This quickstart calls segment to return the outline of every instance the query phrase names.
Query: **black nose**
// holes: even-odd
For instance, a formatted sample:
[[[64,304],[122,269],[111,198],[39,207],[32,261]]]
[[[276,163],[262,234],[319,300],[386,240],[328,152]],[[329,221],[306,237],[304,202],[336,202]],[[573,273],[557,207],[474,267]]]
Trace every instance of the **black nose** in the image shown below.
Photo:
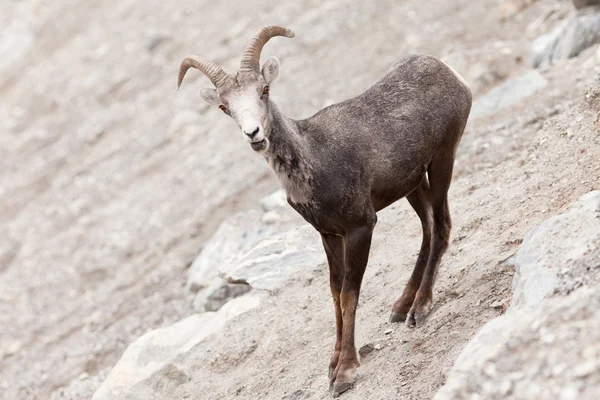
[[[247,132],[243,132],[251,139],[252,139],[258,134],[260,129],[259,128],[258,126],[253,132],[249,133]]]

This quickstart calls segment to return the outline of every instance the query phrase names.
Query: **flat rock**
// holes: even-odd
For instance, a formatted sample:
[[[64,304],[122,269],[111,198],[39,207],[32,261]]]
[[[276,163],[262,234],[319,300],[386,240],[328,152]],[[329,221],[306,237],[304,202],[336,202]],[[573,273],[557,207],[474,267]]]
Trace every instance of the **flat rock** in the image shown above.
[[[227,218],[220,226],[213,236],[207,241],[203,249],[190,267],[186,288],[189,293],[194,294],[210,286],[217,277],[220,266],[226,263],[232,258],[238,257],[242,253],[249,250],[256,243],[280,231],[282,228],[276,224],[264,224],[261,220],[262,216],[260,212],[252,210],[247,212],[239,213]]]
[[[256,289],[275,290],[281,288],[284,283],[293,277],[312,276],[311,272],[325,261],[325,256],[318,233],[310,226],[304,226],[284,233],[272,236],[261,241],[245,253],[223,264],[219,269],[226,280],[232,283],[246,283]]]

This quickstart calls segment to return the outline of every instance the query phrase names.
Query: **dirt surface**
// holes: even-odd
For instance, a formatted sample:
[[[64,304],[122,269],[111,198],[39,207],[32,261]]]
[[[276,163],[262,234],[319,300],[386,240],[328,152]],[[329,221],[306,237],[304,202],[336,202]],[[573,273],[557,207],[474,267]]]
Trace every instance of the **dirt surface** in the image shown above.
[[[144,332],[171,323],[193,312],[184,292],[186,269],[204,242],[227,214],[257,206],[258,199],[279,187],[265,162],[247,147],[228,118],[204,105],[195,91],[210,84],[198,74],[188,77],[181,91],[174,91],[179,60],[188,53],[198,53],[234,71],[245,43],[258,27],[277,22],[296,31],[295,40],[274,39],[263,53],[281,58],[282,71],[272,90],[274,99],[291,118],[308,117],[325,105],[361,93],[402,56],[416,51],[443,57],[469,81],[477,98],[499,83],[528,69],[530,42],[569,12],[569,2],[432,0],[413,2],[382,1],[372,4],[344,1],[257,2],[161,1],[40,1],[3,2],[0,8],[3,43],[13,40],[21,51],[0,67],[0,271],[0,399],[89,399],[128,344]],[[453,241],[444,259],[436,288],[434,310],[424,328],[412,329],[385,322],[411,271],[420,243],[420,224],[405,200],[380,213],[357,316],[357,342],[380,344],[362,363],[356,389],[342,396],[349,399],[430,398],[444,381],[445,373],[476,328],[503,311],[490,305],[510,296],[511,267],[500,263],[514,252],[527,229],[588,191],[600,188],[600,158],[595,96],[584,97],[588,88],[596,86],[600,63],[593,47],[574,60],[560,62],[543,73],[549,84],[535,95],[492,115],[471,120],[460,147],[449,201],[453,218]],[[192,381],[174,390],[175,399],[199,392],[201,398],[246,398],[279,399],[300,389],[292,398],[328,398],[327,365],[334,341],[334,319],[325,265],[313,280],[294,282],[257,309],[234,320],[221,335],[212,336],[194,353]]]

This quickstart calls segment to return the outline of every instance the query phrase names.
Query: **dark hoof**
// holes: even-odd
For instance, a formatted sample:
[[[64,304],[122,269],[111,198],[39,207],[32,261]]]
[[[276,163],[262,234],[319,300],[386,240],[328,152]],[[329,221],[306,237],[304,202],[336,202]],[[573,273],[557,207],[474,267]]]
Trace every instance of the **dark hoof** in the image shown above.
[[[393,311],[392,312],[389,321],[389,322],[394,323],[403,322],[406,320],[407,316],[404,314],[397,313]]]
[[[418,313],[414,314],[410,314],[410,312],[406,319],[406,326],[411,327],[420,327],[424,325],[426,318],[426,314],[420,314]]]
[[[335,382],[333,386],[333,390],[332,395],[334,398],[347,391],[353,387],[353,384],[351,383],[339,382]]]

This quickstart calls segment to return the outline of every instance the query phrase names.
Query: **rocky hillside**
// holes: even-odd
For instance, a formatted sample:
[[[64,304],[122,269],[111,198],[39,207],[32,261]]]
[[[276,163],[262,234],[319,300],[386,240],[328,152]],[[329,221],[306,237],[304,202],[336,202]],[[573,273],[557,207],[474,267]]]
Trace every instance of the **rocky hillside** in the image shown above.
[[[357,387],[342,396],[349,399],[438,398],[593,398],[598,382],[596,339],[581,332],[597,332],[597,258],[590,257],[598,247],[592,193],[569,210],[568,205],[600,186],[600,80],[600,53],[593,29],[597,8],[576,10],[570,1],[548,0],[379,2],[321,1],[172,2],[129,0],[54,1],[26,0],[0,3],[0,178],[0,383],[0,399],[90,399],[101,399],[246,398],[277,399],[328,398],[327,362],[334,340],[334,319],[324,258],[314,233],[275,197],[259,202],[279,187],[267,166],[240,138],[232,122],[202,102],[196,91],[211,84],[198,73],[175,93],[176,72],[182,56],[195,52],[234,71],[247,38],[262,25],[279,23],[296,31],[295,40],[272,40],[262,56],[278,55],[282,72],[272,89],[273,98],[291,118],[308,117],[324,106],[361,93],[402,56],[416,52],[436,55],[451,64],[471,85],[475,98],[471,119],[460,147],[450,197],[454,237],[440,269],[433,311],[424,328],[414,329],[387,323],[390,308],[410,274],[420,244],[420,223],[404,200],[380,213],[357,316],[357,341],[364,349]],[[529,230],[556,214],[585,213],[584,224],[542,228],[529,234],[516,258],[512,258]],[[551,260],[534,268],[552,283],[532,290],[527,270],[531,257]],[[493,329],[511,321],[528,321],[499,337]],[[514,279],[516,294],[538,293],[537,298],[516,300],[511,287]],[[572,32],[583,32],[584,41],[574,42]],[[560,390],[546,385],[550,378],[562,385]],[[467,344],[483,325],[502,314]],[[480,344],[488,331],[495,340]],[[514,351],[501,346],[513,339]]]

